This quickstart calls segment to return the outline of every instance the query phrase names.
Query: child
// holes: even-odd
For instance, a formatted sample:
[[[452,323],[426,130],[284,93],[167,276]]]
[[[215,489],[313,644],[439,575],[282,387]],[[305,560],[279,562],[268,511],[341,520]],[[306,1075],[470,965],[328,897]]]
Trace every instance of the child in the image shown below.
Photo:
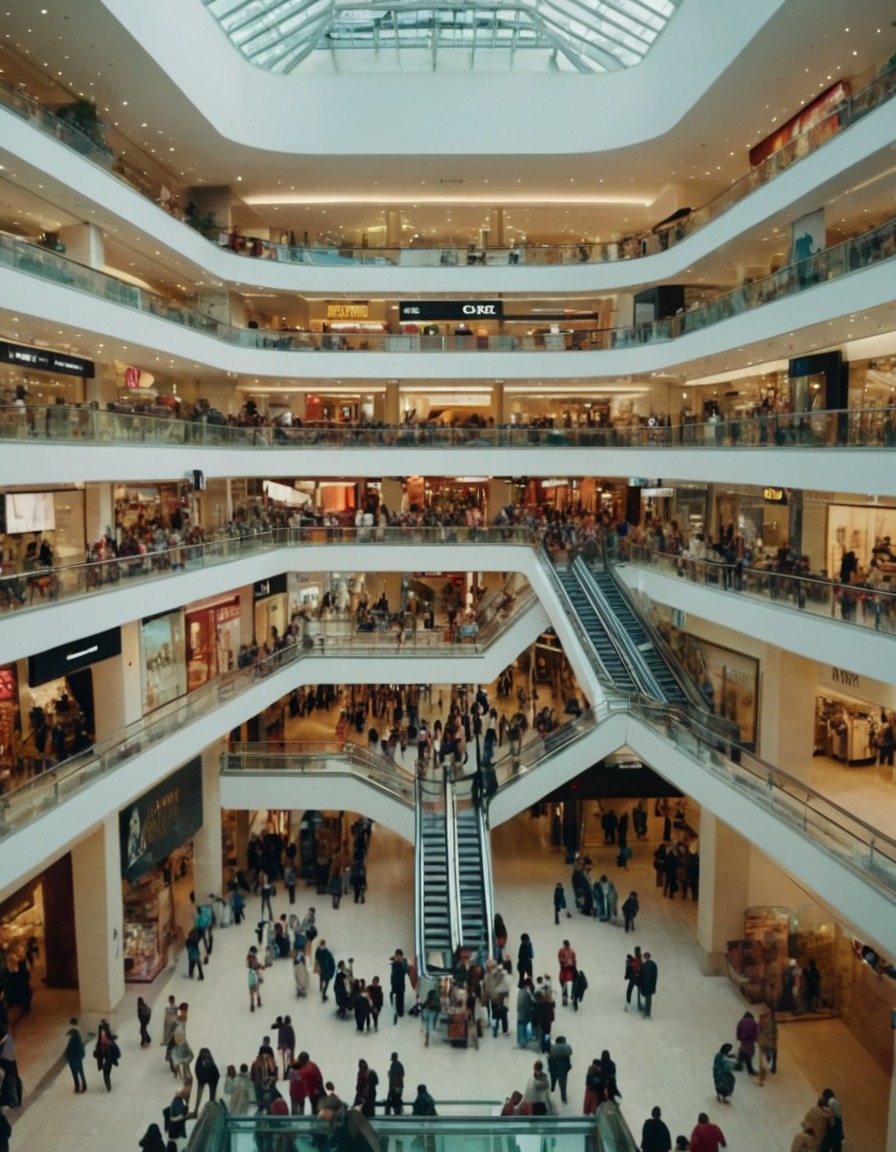
[[[626,933],[634,931],[634,922],[639,910],[639,903],[636,891],[632,891],[623,904],[622,908],[624,919],[624,928]]]

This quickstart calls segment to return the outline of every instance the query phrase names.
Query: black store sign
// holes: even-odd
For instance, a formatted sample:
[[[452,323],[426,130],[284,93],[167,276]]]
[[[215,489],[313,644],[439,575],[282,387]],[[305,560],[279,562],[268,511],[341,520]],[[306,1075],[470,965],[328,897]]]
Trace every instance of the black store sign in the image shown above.
[[[287,593],[287,575],[284,573],[253,584],[253,600],[258,601],[275,595]]]
[[[435,321],[462,321],[468,323],[485,320],[499,320],[503,318],[503,300],[481,301],[449,301],[423,301],[399,302],[399,315],[400,323],[413,323]]]
[[[70,355],[4,341],[0,341],[0,361],[18,365],[32,369],[92,379],[95,375],[95,367],[93,361]]]
[[[73,672],[121,654],[121,630],[117,627],[46,651],[32,655],[28,659],[28,682],[31,687],[61,678]]]
[[[132,883],[153,869],[173,851],[181,847],[202,827],[203,817],[201,758],[196,757],[119,813],[122,877]]]

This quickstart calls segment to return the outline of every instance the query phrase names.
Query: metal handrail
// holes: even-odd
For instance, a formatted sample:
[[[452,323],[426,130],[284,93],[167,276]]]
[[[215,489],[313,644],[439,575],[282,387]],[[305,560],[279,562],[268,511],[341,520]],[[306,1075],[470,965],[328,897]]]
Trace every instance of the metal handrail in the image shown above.
[[[639,232],[618,242],[565,245],[561,244],[491,248],[485,250],[491,257],[505,260],[510,266],[549,263],[591,263],[644,258],[674,247],[757,190],[891,99],[896,91],[896,74],[892,69],[843,101],[835,110],[787,143],[701,207],[666,227]],[[166,199],[161,181],[154,181],[121,158],[114,159],[110,147],[103,147],[22,90],[5,81],[0,81],[0,107],[6,108],[108,172],[118,176],[162,210],[181,218],[183,191],[166,173],[168,195]],[[442,252],[454,250],[455,260],[467,258],[467,248],[441,244],[433,248],[433,262],[421,261],[421,248],[407,249],[397,246],[339,248],[277,243],[267,240],[261,242],[263,254],[286,263],[362,266],[372,263],[400,266],[406,252],[416,266],[442,266]],[[255,250],[252,237],[245,237],[252,251],[237,253],[252,258]]]
[[[621,348],[632,348],[673,341],[697,331],[896,257],[896,219],[892,218],[876,228],[787,265],[770,274],[716,296],[691,310],[649,323],[555,333],[519,337],[511,334],[432,336],[403,333],[368,333],[351,335],[252,329],[221,322],[180,302],[173,302],[158,294],[7,235],[0,235],[0,264],[20,272],[143,313],[233,347],[289,353],[358,351],[397,354],[419,353],[434,354],[505,352],[519,353],[564,351],[568,349],[592,353]]]

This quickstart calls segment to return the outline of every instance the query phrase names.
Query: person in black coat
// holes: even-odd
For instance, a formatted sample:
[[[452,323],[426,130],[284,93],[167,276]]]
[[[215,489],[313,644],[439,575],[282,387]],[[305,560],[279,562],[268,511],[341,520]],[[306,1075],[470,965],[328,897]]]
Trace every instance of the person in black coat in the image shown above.
[[[208,1087],[211,1101],[215,1102],[220,1073],[208,1047],[202,1047],[199,1052],[194,1065],[194,1072],[197,1083],[197,1097],[193,1113],[194,1117],[198,1113],[205,1088]]]
[[[649,952],[644,952],[641,970],[640,988],[643,999],[642,1011],[646,1017],[650,1017],[651,1013],[652,998],[656,991],[658,972],[656,963]]]
[[[139,1147],[145,1152],[166,1152],[166,1144],[158,1125],[152,1122],[148,1127],[144,1135],[139,1142]]]
[[[526,979],[533,979],[534,950],[529,936],[526,932],[521,935],[518,953],[517,969],[519,977],[519,986],[521,987]]]

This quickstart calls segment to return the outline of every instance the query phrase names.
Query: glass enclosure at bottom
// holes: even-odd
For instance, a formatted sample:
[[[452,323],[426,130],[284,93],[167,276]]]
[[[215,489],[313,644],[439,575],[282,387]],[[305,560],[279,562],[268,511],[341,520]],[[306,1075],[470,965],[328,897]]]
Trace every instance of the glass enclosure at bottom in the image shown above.
[[[637,1152],[637,1145],[619,1109],[611,1103],[602,1105],[595,1116],[500,1116],[501,1104],[490,1102],[436,1102],[436,1107],[445,1113],[449,1108],[482,1114],[424,1116],[376,1116],[369,1122],[355,1110],[345,1110],[341,1121],[335,1125],[312,1116],[272,1116],[233,1117],[219,1104],[208,1104],[189,1138],[186,1152],[357,1152],[385,1152],[391,1148],[418,1149],[422,1152]]]

